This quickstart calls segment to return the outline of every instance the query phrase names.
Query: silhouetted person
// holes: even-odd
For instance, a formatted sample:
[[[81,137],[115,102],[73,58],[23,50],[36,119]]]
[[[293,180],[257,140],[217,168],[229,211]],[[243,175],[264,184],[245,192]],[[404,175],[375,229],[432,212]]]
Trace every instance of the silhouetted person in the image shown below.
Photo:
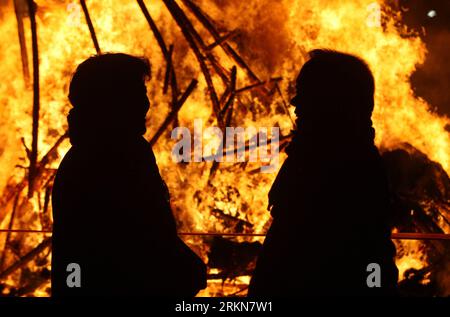
[[[89,295],[172,295],[193,296],[206,285],[206,267],[199,257],[182,242],[177,235],[175,220],[169,202],[169,193],[161,177],[150,144],[142,137],[146,130],[145,117],[149,107],[145,83],[150,74],[149,61],[123,54],[106,54],[89,58],[78,66],[70,85],[69,98],[73,106],[68,117],[71,148],[64,158],[58,170],[53,187],[53,218],[52,291],[54,296]],[[69,288],[65,282],[70,273],[66,271],[68,263],[77,263],[81,268],[81,288]]]
[[[273,221],[264,243],[249,289],[249,296],[330,295],[395,295],[398,272],[394,262],[395,248],[390,238],[390,229],[388,223],[390,199],[386,177],[379,153],[374,143],[375,134],[372,125],[371,116],[374,105],[374,79],[366,63],[357,57],[333,51],[323,50],[314,50],[301,70],[296,83],[297,95],[290,101],[296,108],[298,129],[286,151],[288,155],[269,193],[269,204]],[[372,269],[367,273],[367,267],[372,262],[381,266],[381,288],[369,288],[366,281]]]

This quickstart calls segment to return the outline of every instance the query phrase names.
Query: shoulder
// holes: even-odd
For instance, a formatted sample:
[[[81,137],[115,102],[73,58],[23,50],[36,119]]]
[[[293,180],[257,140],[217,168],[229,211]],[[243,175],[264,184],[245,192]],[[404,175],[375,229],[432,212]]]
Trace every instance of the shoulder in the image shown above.
[[[59,187],[70,188],[77,191],[88,190],[90,187],[98,185],[98,182],[105,180],[112,171],[115,165],[117,165],[108,154],[103,151],[98,151],[75,146],[71,147],[62,160],[59,166],[55,177],[54,188],[57,191]]]

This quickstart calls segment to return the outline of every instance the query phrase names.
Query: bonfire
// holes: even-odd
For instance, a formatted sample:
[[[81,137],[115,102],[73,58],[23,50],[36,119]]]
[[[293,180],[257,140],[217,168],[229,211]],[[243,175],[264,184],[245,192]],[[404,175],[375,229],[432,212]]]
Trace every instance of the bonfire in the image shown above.
[[[435,114],[428,103],[414,94],[409,77],[426,58],[427,50],[419,35],[402,24],[401,10],[394,4],[369,0],[335,1],[282,0],[278,1],[164,0],[159,1],[127,0],[78,1],[66,0],[11,0],[0,2],[0,30],[3,40],[0,44],[1,76],[0,101],[0,294],[7,296],[50,296],[52,211],[51,206],[52,185],[57,167],[69,147],[66,116],[70,108],[67,93],[71,75],[77,65],[91,55],[107,52],[121,52],[148,57],[152,65],[152,77],[147,86],[152,107],[149,112],[146,137],[152,144],[161,173],[171,191],[171,201],[181,237],[208,263],[208,286],[199,296],[244,296],[246,292],[257,254],[271,221],[267,208],[267,194],[279,168],[286,157],[284,150],[295,127],[295,116],[288,102],[294,91],[295,78],[309,51],[315,48],[330,48],[360,56],[368,62],[376,79],[375,111],[373,115],[377,143],[387,164],[396,199],[393,205],[393,238],[396,244],[401,290],[405,295],[450,295],[449,223],[450,209],[450,148],[449,119]],[[191,163],[175,163],[170,156],[176,140],[171,138],[171,131],[178,126],[194,129],[194,121],[200,119],[207,126],[215,126],[225,132],[226,127],[279,127],[280,162],[273,173],[260,173],[261,162],[220,162],[204,160]],[[203,142],[212,146],[223,142],[214,135],[203,134]],[[244,150],[248,152],[258,146],[246,140]],[[117,259],[126,263],[121,250],[117,250]],[[109,228],[119,234],[121,228]],[[223,147],[224,154],[231,150]]]

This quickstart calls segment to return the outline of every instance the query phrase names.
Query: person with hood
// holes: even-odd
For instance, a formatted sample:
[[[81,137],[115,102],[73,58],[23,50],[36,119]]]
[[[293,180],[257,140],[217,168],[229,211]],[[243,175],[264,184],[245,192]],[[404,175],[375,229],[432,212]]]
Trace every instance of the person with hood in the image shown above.
[[[118,53],[93,56],[79,65],[72,78],[69,90],[69,99],[73,107],[68,116],[70,142],[72,146],[61,162],[55,178],[52,195],[53,215],[52,296],[108,295],[167,296],[193,296],[206,286],[206,266],[198,256],[184,244],[177,234],[175,220],[171,210],[168,190],[159,172],[151,146],[142,136],[146,131],[146,114],[150,106],[144,81],[150,76],[150,65],[146,59]],[[74,284],[70,275],[74,267],[79,269],[79,282]]]
[[[342,295],[396,295],[398,270],[395,265],[395,247],[390,239],[389,216],[390,197],[386,174],[377,148],[374,143],[375,132],[372,126],[371,116],[374,106],[374,78],[367,64],[358,57],[330,50],[314,50],[302,68],[296,82],[297,94],[290,103],[296,107],[297,129],[286,151],[288,156],[277,176],[269,193],[269,206],[273,220],[267,235],[249,287],[249,296]],[[370,274],[379,267],[379,281]]]

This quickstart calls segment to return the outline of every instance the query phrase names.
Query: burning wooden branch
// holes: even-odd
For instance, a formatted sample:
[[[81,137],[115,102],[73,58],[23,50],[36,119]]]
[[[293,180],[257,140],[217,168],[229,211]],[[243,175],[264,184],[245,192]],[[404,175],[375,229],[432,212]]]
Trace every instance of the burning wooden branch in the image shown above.
[[[156,24],[150,14],[143,0],[137,0],[139,6],[144,15],[155,38],[166,61],[166,74],[164,84],[164,93],[167,89],[168,83],[172,84],[171,85],[172,93],[172,106],[174,107],[179,94],[176,77],[175,69],[173,66],[172,56],[173,54],[173,44],[170,47],[168,51],[165,41],[160,32]]]
[[[5,264],[7,248],[9,244],[13,227],[14,220],[16,213],[19,199],[20,195],[20,193],[21,192],[17,193],[14,201],[12,210],[8,226],[8,230],[4,245],[4,249],[3,249],[1,258],[0,263],[0,271],[3,270],[4,264]]]
[[[230,84],[228,85],[227,90],[229,92],[229,96],[227,101],[223,107],[221,109],[220,116],[225,119],[225,124],[226,126],[230,126],[232,116],[233,108],[233,104],[235,99],[236,93],[236,81],[237,69],[235,65],[232,69],[231,76]]]
[[[203,10],[190,0],[182,0],[183,4],[189,9],[202,25],[213,37],[215,41],[214,46],[221,46],[227,55],[240,67],[245,71],[251,81],[257,81],[250,87],[239,92],[241,92],[252,89],[257,89],[262,93],[261,97],[266,98],[270,95],[270,91],[265,86],[266,82],[270,82],[273,80],[265,81],[261,81],[252,69],[250,68],[241,55],[236,52],[227,41],[233,36],[234,32],[229,33],[224,36],[221,36],[213,21]],[[212,48],[211,45],[204,48],[211,63],[216,71],[222,79],[225,85],[229,85],[229,82],[224,74],[225,70],[222,70],[220,65],[216,62],[211,53]],[[237,102],[240,103],[239,98],[237,98]],[[195,37],[199,39],[199,36]]]
[[[228,85],[224,94],[221,99],[224,100],[228,98],[225,104],[221,109],[219,116],[222,121],[224,121],[225,127],[227,127],[230,125],[233,111],[233,104],[235,99],[236,93],[236,81],[237,69],[234,65],[231,72],[231,79],[229,85]],[[210,170],[208,182],[208,186],[210,185],[213,177],[214,177],[215,173],[219,166],[219,162],[214,159],[212,166]],[[218,151],[223,151],[223,144],[225,144],[226,137],[226,133],[224,133],[223,136],[222,144]]]
[[[189,44],[196,57],[208,87],[209,94],[212,102],[213,107],[218,123],[219,127],[224,131],[224,126],[222,121],[220,117],[220,109],[219,100],[215,89],[212,80],[209,70],[205,62],[205,58],[201,52],[194,39],[195,34],[198,34],[193,31],[193,27],[192,25],[176,2],[172,0],[163,0],[163,1],[168,9],[180,28],[185,38]],[[198,36],[197,37],[197,41],[199,41]]]
[[[35,16],[36,4],[31,0],[27,1],[30,19],[32,40],[33,66],[33,108],[32,115],[33,119],[32,128],[32,145],[30,155],[29,181],[28,184],[29,188],[28,195],[29,199],[33,196],[34,186],[34,181],[36,174],[38,151],[39,124],[40,102],[39,72],[39,61],[38,48],[37,29]]]
[[[207,46],[206,49],[207,51],[211,51],[212,50],[216,47],[222,45],[222,43],[223,43],[234,37],[237,33],[236,31],[232,31],[227,34],[223,36],[222,36],[213,43]]]
[[[18,193],[22,192],[28,184],[28,178],[24,177],[21,181],[14,185],[8,182],[5,189],[0,201],[0,207],[4,208],[15,196]],[[46,165],[50,163],[53,160],[57,153],[57,149],[68,136],[68,132],[59,137],[55,143],[50,149],[43,157],[37,167],[36,172],[36,178],[40,177],[46,169]]]
[[[169,84],[170,83],[174,83],[174,80],[171,78],[175,78],[173,74],[174,70],[172,58],[174,49],[174,45],[173,44],[169,46],[169,50],[168,52],[166,70],[164,78],[163,93],[166,94],[168,90]],[[178,94],[178,89],[176,89],[174,93]],[[172,91],[174,91],[173,87],[172,86]],[[176,98],[173,99],[176,100]]]
[[[165,120],[152,138],[150,142],[151,145],[153,146],[157,141],[162,134],[167,128],[174,119],[181,108],[198,83],[197,80],[193,79],[182,96],[181,97],[177,102]]]
[[[22,67],[25,85],[27,88],[30,81],[30,75],[27,50],[25,38],[23,20],[23,16],[26,6],[27,6],[23,0],[14,0],[14,6],[16,17],[18,30],[18,34],[21,54]]]
[[[224,148],[220,150],[222,150],[222,154],[220,154],[224,157],[228,156],[235,155],[238,153],[246,153],[250,151],[256,150],[259,147],[263,145],[266,146],[271,145],[273,141],[272,137],[264,144],[257,143],[255,142],[251,142],[250,140],[246,140],[244,146],[231,149],[228,149]],[[288,135],[278,137],[278,141],[279,147],[281,147],[289,143],[293,135],[292,134],[288,134]],[[207,156],[203,158],[206,161],[210,161],[214,160],[215,155],[210,155],[212,156]]]
[[[176,15],[173,17],[175,18],[189,44],[194,51],[195,56],[202,56],[202,60],[208,60],[211,64],[214,70],[219,76],[222,80],[225,85],[229,82],[227,71],[224,67],[222,67],[215,57],[210,51],[209,47],[205,43],[205,42],[200,35],[196,30],[193,24],[189,19],[184,12],[178,5],[175,1],[171,0],[165,5],[168,5],[169,10],[174,10],[170,12]],[[207,67],[203,67],[200,63],[200,67],[203,73],[206,71],[208,76],[211,77],[211,76]],[[186,33],[189,33],[192,37],[186,38]],[[196,48],[193,48],[192,45],[196,45]],[[214,108],[214,100],[212,100],[213,106]],[[208,84],[208,79],[205,78],[207,82]]]
[[[275,77],[277,78],[272,78],[266,81],[261,81],[257,83],[253,84],[237,89],[236,92],[237,94],[254,89],[267,84],[270,83],[281,81],[283,79],[280,77]]]
[[[1,280],[8,276],[17,270],[28,264],[31,261],[38,255],[46,249],[46,248],[51,246],[51,237],[47,238],[45,238],[41,243],[32,250],[19,259],[19,260],[9,267],[0,273],[0,280]]]
[[[80,0],[80,4],[82,8],[83,12],[85,16],[86,22],[88,26],[91,37],[97,54],[101,54],[101,50],[98,42],[94,27],[89,14],[88,8],[87,8],[85,0]]]
[[[259,78],[256,75],[247,64],[235,50],[225,41],[221,41],[222,37],[214,25],[204,12],[195,4],[189,0],[181,0],[186,6],[197,18],[202,24],[211,34],[214,38],[219,44],[241,68],[245,69],[248,75],[251,79],[255,81],[260,82]]]
[[[44,206],[39,205],[40,210],[39,217],[43,230],[14,229],[14,222],[18,209],[22,208],[22,204],[30,198],[24,197],[22,193],[28,183],[28,178],[24,177],[15,187],[8,187],[6,193],[13,195],[14,199],[12,210],[9,223],[7,230],[0,230],[0,232],[6,232],[7,234],[5,241],[0,264],[0,270],[2,270],[6,264],[6,256],[11,244],[11,233],[51,233],[51,231],[44,229],[49,227],[47,212],[50,202],[51,186],[56,170],[51,170],[50,176],[44,181],[48,170],[45,166],[53,161],[58,148],[67,137],[67,132],[57,139],[55,143],[36,166],[35,172],[35,176],[33,180],[37,188],[41,188],[45,189]],[[24,256],[14,264],[0,273],[0,280],[26,265],[31,261],[51,243],[51,238],[49,238],[39,245],[32,251]],[[3,199],[0,204],[1,209],[5,208],[11,198],[7,195],[3,195]],[[40,185],[43,181],[44,185]]]

